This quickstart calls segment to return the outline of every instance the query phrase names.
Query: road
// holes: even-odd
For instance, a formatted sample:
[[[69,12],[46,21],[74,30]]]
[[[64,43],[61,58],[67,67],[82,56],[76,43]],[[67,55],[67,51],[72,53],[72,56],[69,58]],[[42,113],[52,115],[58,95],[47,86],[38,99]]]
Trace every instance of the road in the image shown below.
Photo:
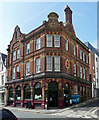
[[[63,111],[64,112],[59,113],[61,112],[57,112],[52,114],[47,114],[39,112],[40,113],[36,113],[33,111],[21,111],[17,109],[10,110],[20,119],[18,120],[24,120],[23,118],[28,118],[26,119],[25,120],[30,120],[28,119],[32,120],[33,119],[42,120],[46,119],[44,120],[48,119],[46,120],[55,120],[53,119],[60,120],[96,120],[98,119],[98,115],[96,119],[94,119],[91,115],[92,111],[93,111],[97,108],[99,107],[99,100],[98,100],[96,101],[95,101],[91,103],[87,103],[86,105],[82,105],[78,107],[71,108]],[[98,114],[99,112],[99,111],[97,112]],[[32,119],[30,119],[31,117]]]

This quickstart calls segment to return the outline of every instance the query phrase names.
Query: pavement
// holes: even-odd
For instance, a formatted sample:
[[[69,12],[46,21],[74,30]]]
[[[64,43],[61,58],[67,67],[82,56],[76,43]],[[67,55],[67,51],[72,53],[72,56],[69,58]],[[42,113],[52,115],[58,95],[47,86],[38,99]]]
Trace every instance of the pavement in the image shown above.
[[[31,111],[31,112],[35,113],[48,114],[56,114],[64,112],[68,110],[72,110],[71,109],[85,105],[89,103],[91,104],[91,102],[93,102],[97,100],[99,100],[99,98],[93,98],[95,99],[91,99],[82,103],[77,104],[75,105],[69,106],[65,108],[61,109],[47,109],[49,110],[45,109],[32,109],[24,108],[12,107],[6,106],[8,107],[2,107],[10,110],[15,110],[27,112]],[[91,114],[92,118],[97,118],[97,113],[96,115],[97,111],[96,113],[97,109],[99,113],[99,108],[98,107],[95,109],[91,110]]]

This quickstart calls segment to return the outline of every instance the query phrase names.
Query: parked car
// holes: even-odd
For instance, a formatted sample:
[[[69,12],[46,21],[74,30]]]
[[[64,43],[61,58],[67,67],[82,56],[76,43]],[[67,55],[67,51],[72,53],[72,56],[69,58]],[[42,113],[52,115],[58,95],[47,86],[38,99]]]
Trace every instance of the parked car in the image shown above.
[[[18,119],[10,110],[2,108],[0,108],[0,120],[18,120]]]

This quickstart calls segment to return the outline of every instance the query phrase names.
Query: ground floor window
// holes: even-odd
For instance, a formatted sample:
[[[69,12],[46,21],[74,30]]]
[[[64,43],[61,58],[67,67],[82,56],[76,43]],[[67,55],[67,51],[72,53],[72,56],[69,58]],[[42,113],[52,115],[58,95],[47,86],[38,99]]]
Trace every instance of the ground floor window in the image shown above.
[[[41,100],[42,98],[42,87],[40,82],[39,82],[35,84],[34,89],[34,100]]]
[[[9,100],[13,100],[13,87],[10,87],[9,90]]]
[[[65,83],[64,86],[64,97],[70,97],[70,87],[69,83]]]
[[[18,86],[16,88],[16,100],[21,100],[21,88],[22,87]]]
[[[83,86],[80,86],[80,95],[83,96]]]
[[[78,85],[76,84],[74,84],[74,94],[78,94]]]
[[[26,100],[31,99],[31,92],[30,85],[28,84],[26,84],[24,88],[24,99]]]

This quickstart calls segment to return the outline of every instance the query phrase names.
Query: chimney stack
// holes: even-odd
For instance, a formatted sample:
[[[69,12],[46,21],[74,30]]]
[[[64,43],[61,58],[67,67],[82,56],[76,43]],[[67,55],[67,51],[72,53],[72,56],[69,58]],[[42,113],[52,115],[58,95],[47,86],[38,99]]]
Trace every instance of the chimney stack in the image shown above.
[[[72,11],[68,5],[67,5],[64,11],[65,11],[66,22],[70,22],[68,23],[72,24]]]

